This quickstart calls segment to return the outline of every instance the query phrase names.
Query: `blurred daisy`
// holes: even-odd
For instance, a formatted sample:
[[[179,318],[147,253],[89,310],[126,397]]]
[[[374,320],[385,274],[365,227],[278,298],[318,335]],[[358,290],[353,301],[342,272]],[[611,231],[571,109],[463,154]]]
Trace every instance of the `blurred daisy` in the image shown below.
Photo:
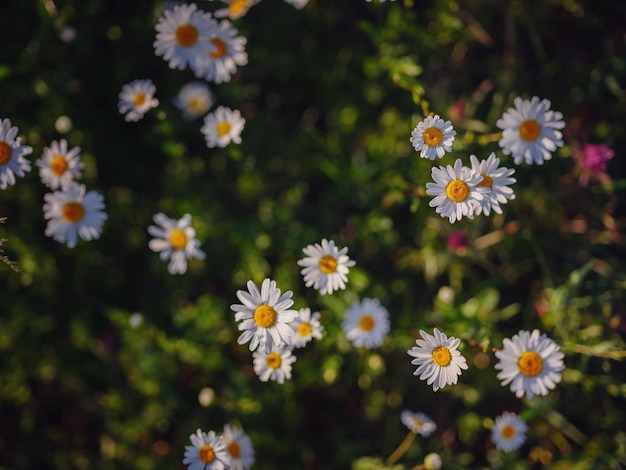
[[[429,453],[424,457],[424,461],[423,465],[425,470],[440,470],[442,465],[442,460],[439,454],[435,453]]]
[[[476,156],[470,154],[470,159],[473,171],[481,176],[482,180],[477,185],[477,187],[485,187],[490,190],[484,194],[481,202],[475,208],[475,214],[480,216],[481,212],[488,216],[492,208],[495,213],[502,214],[500,203],[504,204],[516,197],[513,191],[508,185],[515,183],[517,179],[509,177],[516,171],[513,169],[508,169],[503,167],[499,167],[500,161],[492,151],[487,160],[478,161]]]
[[[453,337],[448,338],[445,334],[434,328],[434,335],[430,335],[424,331],[420,330],[421,339],[416,340],[416,345],[412,349],[407,351],[410,356],[415,357],[410,363],[419,366],[413,375],[419,375],[420,380],[427,380],[428,385],[433,385],[433,390],[436,391],[448,384],[456,384],[461,373],[461,369],[466,370],[467,368],[466,360],[457,349],[461,340]]]
[[[387,309],[379,304],[378,299],[365,298],[362,302],[356,301],[349,307],[345,314],[342,324],[342,328],[347,338],[356,347],[364,346],[369,349],[381,345],[389,331],[389,315]]]
[[[506,338],[503,341],[503,349],[496,352],[495,354],[499,361],[494,367],[500,371],[497,376],[503,386],[511,384],[510,389],[519,398],[525,395],[530,399],[535,395],[544,396],[552,390],[561,379],[561,372],[564,368],[564,355],[557,344],[537,329],[531,332],[525,331],[520,331],[510,339]]]
[[[21,145],[21,138],[17,137],[18,128],[11,125],[10,119],[0,119],[0,189],[4,189],[9,185],[14,185],[16,181],[15,176],[24,177],[26,172],[31,171],[31,163],[23,156],[32,153],[32,146]]]
[[[288,347],[282,347],[280,348],[274,348],[267,352],[260,349],[253,352],[253,367],[260,380],[264,382],[271,380],[275,381],[280,384],[283,384],[285,379],[291,379],[292,364],[297,360]]]
[[[153,45],[157,56],[163,56],[164,60],[168,61],[170,68],[182,70],[188,66],[195,67],[204,60],[207,54],[215,52],[216,48],[209,41],[217,28],[217,22],[210,14],[198,9],[195,4],[181,4],[165,11],[155,27],[157,32],[156,39]]]
[[[227,17],[231,19],[236,19],[241,17],[245,15],[251,7],[261,0],[221,0],[228,5],[226,8],[219,9],[214,13],[215,17],[220,18]]]
[[[304,268],[300,271],[304,278],[306,287],[313,287],[323,295],[332,293],[346,287],[348,268],[357,264],[347,256],[348,248],[344,247],[340,251],[336,246],[334,242],[323,239],[320,244],[310,245],[303,249],[306,257],[296,262]]]
[[[401,412],[401,422],[413,432],[421,435],[427,437],[436,429],[436,425],[433,420],[423,413],[419,412],[415,413],[405,410]]]
[[[246,38],[242,36],[238,36],[238,32],[228,20],[222,20],[217,27],[213,29],[211,36],[208,40],[214,49],[205,53],[201,61],[193,67],[194,72],[198,78],[202,78],[208,81],[219,83],[230,81],[231,75],[235,73],[237,66],[247,65],[248,59],[247,53],[245,52]]]
[[[80,147],[74,147],[68,151],[67,141],[61,138],[60,142],[53,141],[49,147],[44,147],[42,157],[36,161],[41,179],[44,184],[52,189],[56,189],[60,187],[65,187],[76,180],[81,178],[83,165],[80,159]]]
[[[154,237],[149,243],[149,248],[155,252],[160,252],[160,257],[163,261],[170,260],[167,271],[171,274],[184,274],[187,270],[187,260],[195,258],[198,259],[205,259],[205,253],[200,250],[200,243],[195,237],[195,231],[191,226],[192,218],[190,214],[184,214],[182,218],[178,220],[172,219],[168,217],[163,213],[158,213],[153,216],[153,220],[157,225],[148,226],[148,233]]]
[[[498,450],[508,452],[518,449],[525,441],[525,434],[528,428],[525,422],[519,418],[517,414],[510,412],[505,412],[495,418],[495,422],[492,431],[491,438]]]
[[[465,216],[472,219],[475,211],[482,201],[484,197],[483,193],[489,192],[489,188],[477,185],[484,179],[481,175],[475,173],[469,168],[462,166],[461,159],[456,159],[454,167],[450,165],[431,168],[431,176],[435,182],[426,184],[426,194],[437,196],[429,202],[429,207],[435,207],[436,212],[443,217],[448,217],[450,222],[453,223]]]
[[[228,145],[231,141],[237,144],[241,144],[241,139],[240,135],[245,125],[245,120],[241,115],[240,110],[233,110],[226,107],[220,106],[213,112],[204,117],[204,124],[200,130],[205,136],[206,144],[208,148],[220,147],[222,148]]]
[[[420,122],[412,132],[410,140],[416,151],[419,151],[422,158],[428,158],[432,160],[436,158],[442,158],[446,152],[450,152],[456,134],[450,121],[445,121],[437,115],[430,116]]]
[[[319,321],[320,317],[320,313],[318,312],[311,313],[310,308],[301,308],[298,312],[298,316],[289,325],[294,331],[292,338],[292,345],[297,348],[301,348],[303,347],[314,338],[321,339],[324,328]]]
[[[70,183],[59,191],[44,195],[44,218],[48,220],[45,235],[51,237],[58,242],[65,243],[72,249],[76,244],[78,236],[87,241],[94,239],[98,239],[102,231],[102,226],[107,217],[104,211],[104,199],[102,195],[94,191],[86,192],[85,186],[74,183]]]
[[[226,424],[223,429],[222,440],[229,456],[230,470],[246,470],[250,468],[254,462],[254,450],[250,438],[239,428]]]
[[[173,101],[174,105],[182,112],[184,118],[188,120],[193,120],[207,113],[214,103],[214,96],[205,82],[192,82],[183,86],[180,91],[175,97]]]
[[[309,0],[284,0],[288,3],[292,5],[297,9],[301,9],[305,7],[303,6],[306,6]]]
[[[154,96],[156,89],[152,81],[148,80],[135,80],[123,86],[119,96],[118,108],[121,115],[126,113],[125,120],[129,122],[137,121],[141,119],[147,111],[157,106],[160,102]]]
[[[186,446],[183,464],[189,465],[188,470],[223,470],[229,468],[229,457],[225,446],[220,436],[219,438],[213,430],[205,433],[198,429],[195,434],[189,435],[192,445]]]
[[[243,332],[238,339],[239,344],[250,342],[249,348],[252,352],[260,346],[260,350],[269,354],[273,349],[286,345],[291,345],[291,338],[294,332],[289,325],[298,315],[297,311],[288,309],[293,305],[292,292],[288,291],[281,295],[281,291],[276,286],[276,282],[267,278],[262,283],[260,293],[254,281],[247,281],[248,292],[239,289],[236,294],[242,304],[233,304],[230,308],[236,313],[235,320],[241,322],[237,328]]]
[[[496,126],[504,131],[499,142],[500,147],[505,155],[513,155],[515,164],[521,164],[523,160],[528,164],[543,164],[544,160],[551,160],[551,153],[563,145],[562,134],[558,129],[565,128],[562,113],[549,110],[551,104],[549,100],[545,99],[540,102],[536,96],[529,101],[518,97],[514,101],[515,107],[507,109],[501,118],[496,122]]]

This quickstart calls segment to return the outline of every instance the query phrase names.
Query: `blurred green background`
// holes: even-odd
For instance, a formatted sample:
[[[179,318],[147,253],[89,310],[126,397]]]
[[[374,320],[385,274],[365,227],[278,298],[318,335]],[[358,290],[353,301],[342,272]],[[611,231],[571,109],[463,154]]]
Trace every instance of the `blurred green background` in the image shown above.
[[[279,0],[263,0],[234,24],[247,39],[249,62],[227,84],[211,85],[217,104],[240,109],[246,120],[242,144],[208,150],[200,133],[201,121],[185,122],[171,102],[182,85],[194,79],[191,71],[172,70],[153,52],[154,28],[164,2],[85,0],[5,0],[0,3],[0,118],[10,118],[32,150],[33,171],[0,194],[4,253],[19,264],[19,274],[0,263],[0,469],[181,469],[185,444],[196,429],[221,431],[224,422],[240,424],[253,440],[258,469],[328,469],[379,468],[408,432],[399,420],[400,410],[424,411],[438,423],[430,438],[418,437],[397,465],[413,469],[428,452],[439,452],[446,468],[503,468],[616,469],[626,467],[626,375],[624,367],[626,324],[624,222],[626,95],[626,4],[605,0],[448,0],[380,2],[313,0],[301,11]],[[565,145],[544,166],[516,166],[515,200],[504,206],[504,214],[451,224],[429,208],[425,188],[432,166],[497,153],[505,167],[515,164],[499,152],[496,121],[516,96],[548,98],[566,118]],[[231,305],[249,278],[259,283],[267,276],[294,293],[295,307],[321,311],[326,337],[298,351],[292,379],[282,386],[257,380],[247,346],[239,346]],[[86,186],[105,195],[107,218],[101,238],[70,249],[44,236],[43,187],[34,162],[47,144],[62,137],[82,149]],[[498,383],[493,353],[470,345],[472,340],[494,348],[520,330],[536,328],[555,340],[566,354],[562,383],[547,397],[520,400]],[[414,376],[407,353],[420,329],[435,328],[462,339],[461,350],[470,365],[458,384],[437,392]],[[207,260],[192,262],[186,275],[174,276],[148,247],[147,227],[159,210],[176,219],[190,212]],[[296,263],[305,245],[332,238],[356,261],[347,289],[328,297],[305,288]],[[391,334],[377,350],[354,350],[341,333],[342,314],[355,299],[376,296],[391,314]],[[457,132],[452,154],[437,162],[421,159],[408,142],[413,127],[430,112],[452,120]],[[121,85],[139,78],[153,79],[161,105],[136,123],[126,123],[116,108]],[[607,171],[612,181],[581,186],[572,147],[586,142],[605,143],[616,151]],[[492,418],[506,410],[520,413],[530,423],[525,445],[511,454],[498,453],[489,439]],[[446,245],[447,235],[460,229],[469,234],[469,247],[457,253]],[[214,12],[219,2],[199,1],[199,7]]]

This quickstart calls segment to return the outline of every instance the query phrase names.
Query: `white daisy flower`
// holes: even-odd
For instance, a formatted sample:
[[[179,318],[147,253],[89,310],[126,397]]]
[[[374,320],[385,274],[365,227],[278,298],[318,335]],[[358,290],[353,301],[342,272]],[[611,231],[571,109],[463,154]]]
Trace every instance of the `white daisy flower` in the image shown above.
[[[503,167],[499,167],[500,161],[492,151],[487,160],[478,161],[476,156],[470,154],[470,159],[473,171],[483,177],[476,187],[485,187],[490,190],[483,195],[482,201],[475,208],[475,214],[479,215],[483,213],[488,216],[493,208],[494,213],[502,214],[502,210],[500,204],[504,204],[515,198],[514,192],[508,185],[515,183],[517,179],[509,177],[516,171],[513,169],[508,169]]]
[[[222,440],[229,456],[230,470],[246,470],[250,468],[254,462],[254,450],[250,438],[239,428],[226,424],[223,429]]]
[[[291,379],[292,364],[297,360],[288,347],[272,348],[269,352],[263,351],[262,348],[253,352],[253,366],[256,373],[261,381],[265,382],[272,380],[280,384],[284,383],[285,379]]]
[[[10,119],[0,119],[0,189],[4,189],[9,185],[14,185],[16,181],[15,176],[24,177],[26,172],[31,171],[31,163],[23,156],[32,153],[32,146],[21,145],[21,138],[17,137],[18,128],[11,125]]]
[[[427,438],[436,428],[436,424],[432,419],[425,414],[420,412],[414,413],[407,410],[403,410],[400,417],[403,424],[413,432],[421,435]]]
[[[247,284],[248,292],[239,289],[236,294],[242,304],[233,304],[230,308],[236,313],[235,320],[239,322],[238,329],[243,332],[238,339],[239,344],[250,342],[249,349],[253,351],[259,347],[264,353],[270,353],[274,348],[278,348],[284,345],[291,345],[291,338],[294,332],[289,325],[298,315],[297,311],[288,309],[293,305],[292,292],[288,291],[281,295],[281,291],[276,286],[276,282],[267,278],[262,283],[260,292],[254,282],[250,280]]]
[[[152,217],[157,226],[149,226],[147,230],[154,238],[149,241],[149,248],[155,252],[160,252],[160,257],[163,261],[170,260],[167,271],[171,274],[184,274],[187,270],[187,260],[195,258],[198,259],[205,259],[205,254],[200,248],[200,243],[195,237],[195,231],[191,226],[192,218],[190,214],[184,214],[180,220],[171,219],[163,213],[157,213]]]
[[[496,126],[504,131],[499,142],[500,147],[505,155],[513,155],[515,164],[521,164],[523,160],[528,164],[543,164],[544,160],[550,160],[554,151],[559,147],[563,147],[562,133],[558,130],[565,127],[562,114],[549,109],[551,104],[550,100],[545,99],[540,102],[536,96],[529,101],[518,97],[514,100],[515,107],[507,109],[501,118],[496,122]]]
[[[247,64],[248,60],[247,52],[245,52],[246,38],[242,36],[238,36],[238,32],[228,20],[222,20],[216,28],[213,28],[212,34],[208,41],[215,49],[205,53],[200,61],[192,67],[196,76],[212,82],[219,83],[230,81],[231,75],[235,73],[237,66],[243,66]]]
[[[182,112],[183,116],[186,120],[193,120],[207,113],[214,103],[214,96],[205,82],[193,82],[184,85],[176,96],[173,101],[174,105]]]
[[[240,135],[245,125],[245,120],[241,115],[240,110],[233,110],[227,107],[219,106],[215,111],[205,116],[203,125],[201,131],[205,136],[206,143],[207,147],[212,148],[217,146],[222,148],[228,145],[231,141],[237,144],[241,144],[241,139]]]
[[[454,167],[450,165],[431,168],[431,176],[435,182],[426,184],[426,194],[437,196],[430,201],[429,206],[434,207],[437,213],[444,217],[448,217],[451,224],[465,216],[473,220],[474,212],[484,198],[483,193],[489,192],[489,188],[478,186],[484,177],[475,173],[469,168],[463,166],[461,159],[456,159]]]
[[[452,337],[448,338],[445,334],[434,328],[434,335],[431,335],[420,329],[421,339],[416,340],[416,345],[412,349],[407,351],[410,356],[415,357],[410,363],[419,366],[416,370],[413,375],[419,375],[420,380],[427,380],[428,385],[432,384],[434,392],[448,384],[456,384],[461,373],[468,368],[466,360],[457,349],[460,343],[460,339]]]
[[[44,184],[54,190],[60,187],[65,187],[76,180],[82,178],[82,172],[83,164],[80,160],[80,147],[74,147],[68,151],[67,141],[61,138],[60,142],[54,141],[49,146],[44,148],[42,157],[36,161],[41,179]]]
[[[517,414],[510,412],[503,412],[501,416],[496,417],[492,431],[491,438],[498,450],[508,452],[518,449],[525,441],[525,434],[528,428],[525,422],[519,418]]]
[[[300,348],[303,347],[314,338],[321,339],[324,328],[319,321],[321,316],[319,312],[311,313],[310,308],[301,308],[298,312],[298,316],[288,325],[295,331],[291,338],[293,347]]]
[[[440,470],[442,466],[442,460],[440,455],[436,453],[429,453],[424,457],[424,461],[423,465],[425,470]]]
[[[158,106],[159,102],[154,96],[156,88],[151,80],[147,79],[145,80],[135,80],[123,86],[119,96],[118,108],[121,114],[127,113],[125,117],[126,121],[131,122],[140,120],[148,110]]]
[[[222,18],[227,17],[231,19],[237,19],[244,16],[253,5],[257,4],[261,0],[221,0],[228,5],[226,8],[219,9],[215,11],[214,16],[218,18]]]
[[[436,158],[442,158],[446,152],[450,152],[456,134],[450,121],[445,121],[437,115],[430,116],[420,122],[412,132],[410,140],[416,151],[419,151],[422,158],[428,158],[432,160]]]
[[[102,226],[107,217],[104,211],[104,199],[102,195],[94,191],[86,192],[85,186],[74,183],[70,184],[58,191],[44,195],[45,204],[43,205],[44,217],[48,222],[44,234],[59,242],[66,243],[68,247],[73,248],[76,244],[78,236],[87,241],[94,239],[98,239],[102,231]]]
[[[564,355],[557,344],[545,334],[541,334],[539,330],[535,328],[532,332],[520,331],[510,339],[503,339],[503,349],[494,353],[499,360],[495,368],[500,371],[497,376],[503,386],[511,384],[510,389],[519,398],[525,395],[530,399],[535,395],[544,396],[552,390],[561,379],[561,372],[564,368]]]
[[[386,308],[380,305],[378,299],[365,298],[362,302],[356,301],[349,307],[345,314],[342,324],[342,328],[347,338],[356,347],[364,346],[369,349],[380,346],[384,340],[390,329],[388,312]]]
[[[229,459],[227,451],[221,437],[218,437],[214,431],[210,431],[205,433],[198,429],[195,434],[191,434],[190,438],[192,445],[186,446],[183,463],[189,466],[187,470],[223,470],[229,468]]]
[[[205,60],[206,54],[215,52],[216,48],[209,41],[217,28],[217,21],[212,18],[211,14],[197,9],[196,4],[181,4],[165,11],[155,27],[157,32],[156,39],[153,45],[157,56],[163,56],[164,60],[168,61],[170,68],[182,70],[188,66],[195,67]]]
[[[297,9],[301,9],[305,7],[307,5],[309,0],[285,0],[285,1],[293,6]]]
[[[347,256],[348,248],[345,247],[340,250],[336,247],[334,241],[323,239],[320,244],[310,245],[303,249],[303,253],[307,256],[296,263],[304,268],[300,271],[304,278],[306,287],[313,287],[323,295],[330,294],[346,287],[348,268],[357,264]]]

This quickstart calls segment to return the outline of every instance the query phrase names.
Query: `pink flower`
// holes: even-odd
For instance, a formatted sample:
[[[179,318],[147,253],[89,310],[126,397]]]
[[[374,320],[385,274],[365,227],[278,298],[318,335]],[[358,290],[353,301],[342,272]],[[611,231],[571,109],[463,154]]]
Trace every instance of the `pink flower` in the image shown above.
[[[464,252],[467,247],[469,243],[469,237],[467,233],[463,231],[454,231],[449,234],[447,238],[447,244],[450,249],[455,252],[460,254]]]
[[[605,173],[607,162],[614,157],[614,150],[603,144],[585,144],[583,150],[583,157],[581,163],[582,169],[595,173]]]

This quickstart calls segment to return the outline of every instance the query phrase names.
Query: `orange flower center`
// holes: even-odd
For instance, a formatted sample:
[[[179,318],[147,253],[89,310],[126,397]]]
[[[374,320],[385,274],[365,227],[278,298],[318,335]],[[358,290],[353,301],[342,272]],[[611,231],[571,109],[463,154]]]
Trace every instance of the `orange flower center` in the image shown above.
[[[254,314],[254,319],[256,323],[259,327],[266,328],[273,326],[276,320],[276,312],[273,307],[266,304],[261,304],[255,309]]]
[[[310,324],[306,323],[300,323],[297,328],[297,334],[303,337],[305,337],[312,333],[312,328]]]
[[[475,186],[480,187],[486,187],[490,189],[492,188],[493,182],[491,178],[487,175],[486,174],[482,174],[482,178],[484,178]]]
[[[145,103],[145,95],[141,93],[138,93],[134,96],[133,101],[133,106],[138,107]]]
[[[359,326],[362,330],[367,332],[371,331],[374,327],[375,323],[375,321],[371,315],[365,314],[360,317],[359,322]]]
[[[423,132],[422,139],[425,144],[431,147],[435,147],[441,143],[443,139],[443,135],[441,130],[436,127],[432,127],[427,129]]]
[[[273,369],[277,369],[280,368],[282,362],[281,357],[278,353],[273,352],[269,354],[268,354],[266,358],[266,362],[268,367]]]
[[[63,206],[62,211],[62,215],[65,220],[71,223],[76,223],[83,219],[84,215],[84,209],[83,205],[77,202],[68,202]]]
[[[207,465],[215,460],[215,453],[213,449],[210,445],[206,444],[200,448],[198,455],[199,460]]]
[[[513,426],[509,425],[505,425],[501,430],[501,434],[505,439],[509,439],[513,438],[515,434],[515,430]]]
[[[49,166],[52,172],[58,176],[62,176],[66,171],[68,167],[68,163],[64,157],[60,155],[55,155],[51,160]]]
[[[455,179],[449,183],[446,187],[446,194],[449,199],[454,202],[457,203],[465,201],[469,195],[469,187],[463,180]]]
[[[232,0],[228,7],[229,11],[232,15],[237,15],[243,12],[245,7],[247,6],[248,2],[247,0]]]
[[[210,57],[217,59],[222,57],[226,54],[227,48],[226,44],[221,40],[217,38],[213,38],[209,41],[216,47],[216,52],[210,52],[208,53]]]
[[[437,366],[444,367],[449,365],[452,359],[451,354],[448,348],[444,346],[440,346],[435,348],[432,352],[432,357],[433,361]]]
[[[225,121],[222,121],[217,124],[216,129],[217,134],[221,137],[226,135],[230,132],[231,128],[231,126],[229,122]]]
[[[522,139],[529,141],[533,141],[537,139],[540,133],[541,129],[539,124],[534,120],[526,120],[521,123],[519,127],[519,133]]]
[[[175,38],[178,45],[182,47],[189,47],[193,46],[197,42],[199,35],[198,30],[193,26],[189,24],[183,24],[176,29]]]
[[[170,235],[170,243],[173,249],[179,250],[185,248],[187,244],[187,237],[184,231],[180,229],[173,229]]]
[[[2,141],[0,141],[0,165],[3,165],[10,161],[12,153],[12,149],[11,148],[6,142]]]
[[[326,255],[319,259],[319,268],[322,273],[326,274],[330,274],[336,271],[337,265],[337,260],[333,257],[329,255]]]
[[[239,458],[241,451],[239,446],[236,442],[232,441],[234,442],[229,443],[227,447],[227,449],[230,455],[234,458]]]
[[[542,359],[536,352],[532,351],[524,351],[520,356],[517,362],[518,368],[521,374],[527,377],[535,377],[542,371],[543,367],[543,363]]]

